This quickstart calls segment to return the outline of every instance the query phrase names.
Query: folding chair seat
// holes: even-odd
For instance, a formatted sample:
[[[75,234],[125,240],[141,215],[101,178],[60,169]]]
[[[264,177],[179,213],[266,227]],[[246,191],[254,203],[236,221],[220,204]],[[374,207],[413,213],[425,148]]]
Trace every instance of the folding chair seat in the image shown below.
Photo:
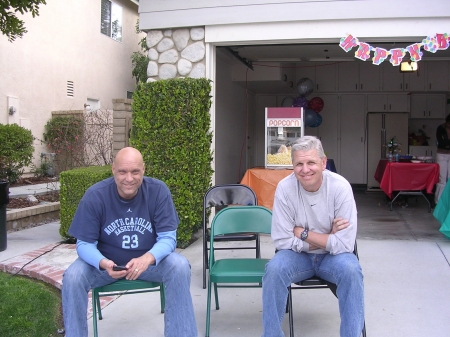
[[[270,235],[272,214],[270,210],[264,207],[258,206],[240,206],[238,207],[228,207],[218,212],[213,219],[211,226],[209,263],[209,273],[207,303],[206,332],[206,337],[209,337],[210,329],[211,297],[212,286],[214,289],[216,310],[219,310],[218,288],[260,288],[262,283],[262,278],[265,272],[265,266],[269,259],[263,259],[259,257],[251,258],[238,258],[240,257],[216,259],[215,236],[230,233],[241,233],[250,232],[260,234],[266,234]]]
[[[131,280],[121,279],[108,285],[92,289],[92,297],[93,319],[94,337],[98,337],[97,324],[97,314],[99,320],[102,320],[102,316],[100,302],[100,297],[109,296],[124,295],[160,291],[160,301],[161,313],[164,313],[165,303],[165,293],[163,284],[158,282],[151,282],[140,280]]]
[[[206,289],[206,271],[208,268],[208,252],[210,248],[208,244],[210,237],[210,230],[208,221],[210,213],[213,211],[217,212],[230,205],[239,205],[252,206],[257,205],[257,197],[254,191],[248,186],[240,184],[228,184],[226,185],[217,185],[210,188],[204,195],[203,208],[203,280],[203,289]],[[216,235],[214,239],[216,242],[235,241],[255,241],[255,245],[247,246],[217,247],[216,250],[254,249],[256,257],[260,257],[260,248],[259,235],[255,233],[228,233],[230,234]]]
[[[301,289],[326,289],[326,288],[330,289],[337,299],[337,285],[333,283],[326,281],[321,278],[317,276],[312,277],[307,279],[299,282],[294,283],[294,286],[291,285],[288,289],[288,298],[286,310],[289,314],[289,319],[290,337],[294,337],[293,317],[292,302],[292,290]],[[362,331],[362,336],[366,337],[366,332],[365,321],[364,323]],[[357,257],[359,261],[357,249],[357,245],[355,241],[354,251],[353,252]]]

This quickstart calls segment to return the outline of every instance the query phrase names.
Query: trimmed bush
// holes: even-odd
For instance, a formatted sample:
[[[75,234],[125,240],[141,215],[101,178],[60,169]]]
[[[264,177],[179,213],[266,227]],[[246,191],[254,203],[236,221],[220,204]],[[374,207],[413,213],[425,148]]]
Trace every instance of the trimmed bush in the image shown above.
[[[82,167],[84,162],[84,121],[83,116],[56,116],[48,121],[45,126],[45,131],[43,135],[44,140],[56,155],[55,160],[56,171],[58,172],[69,170],[76,167]]]
[[[179,79],[161,80],[149,83],[141,83],[133,95],[132,111],[133,125],[130,140],[130,144],[142,153],[146,167],[146,175],[162,180],[167,184],[172,194],[180,220],[177,239],[179,247],[186,247],[190,242],[194,232],[201,228],[202,220],[202,206],[204,194],[211,185],[212,170],[211,163],[213,158],[211,149],[212,135],[210,128],[210,118],[209,109],[211,104],[210,95],[211,88],[209,79]]]
[[[89,187],[102,180],[112,176],[111,165],[107,165],[105,166],[95,166],[80,168],[62,172],[60,174],[60,235],[65,239],[72,239],[68,233],[69,228],[79,203],[84,194]]]
[[[16,124],[12,124],[6,125],[0,124],[0,180],[7,180],[12,183],[16,181],[23,173],[26,166],[30,165],[33,157],[34,148],[33,144],[34,138],[30,130],[24,128]]]

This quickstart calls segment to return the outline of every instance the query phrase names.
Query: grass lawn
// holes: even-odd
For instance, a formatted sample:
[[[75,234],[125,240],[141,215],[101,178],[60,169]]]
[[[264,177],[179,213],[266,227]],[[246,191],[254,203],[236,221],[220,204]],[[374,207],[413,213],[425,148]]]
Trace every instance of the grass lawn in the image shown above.
[[[52,286],[41,281],[21,276],[12,276],[8,273],[0,272],[0,335],[3,337],[38,337],[59,336],[57,330],[63,328],[61,308],[61,297],[60,290]]]

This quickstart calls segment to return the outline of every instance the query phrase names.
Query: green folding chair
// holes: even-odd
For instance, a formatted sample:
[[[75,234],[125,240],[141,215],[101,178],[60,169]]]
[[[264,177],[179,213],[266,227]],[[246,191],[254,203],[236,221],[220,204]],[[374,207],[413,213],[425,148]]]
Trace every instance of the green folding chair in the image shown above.
[[[131,280],[121,279],[108,285],[92,289],[92,297],[93,319],[94,337],[98,337],[97,324],[97,314],[99,320],[102,320],[102,316],[100,302],[100,297],[108,296],[124,295],[160,291],[160,297],[161,313],[164,313],[165,303],[165,295],[163,283],[138,280]]]
[[[261,287],[262,283],[262,278],[265,272],[265,266],[269,259],[255,258],[225,258],[216,260],[215,255],[214,236],[232,233],[243,233],[270,234],[271,230],[272,212],[267,208],[260,206],[229,206],[216,214],[211,223],[208,290],[207,301],[206,337],[209,337],[210,329],[211,297],[211,291],[214,286],[216,310],[219,310],[218,288],[251,288]]]

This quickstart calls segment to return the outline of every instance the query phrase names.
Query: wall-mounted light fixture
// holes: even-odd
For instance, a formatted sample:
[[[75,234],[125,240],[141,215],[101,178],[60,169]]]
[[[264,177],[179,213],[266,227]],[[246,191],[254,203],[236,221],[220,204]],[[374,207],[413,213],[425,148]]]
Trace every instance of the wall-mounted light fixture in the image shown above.
[[[10,106],[9,109],[9,115],[13,115],[16,111],[16,108],[14,106]]]
[[[410,60],[406,61],[401,62],[399,69],[400,69],[400,72],[414,72],[418,70],[418,63]]]

